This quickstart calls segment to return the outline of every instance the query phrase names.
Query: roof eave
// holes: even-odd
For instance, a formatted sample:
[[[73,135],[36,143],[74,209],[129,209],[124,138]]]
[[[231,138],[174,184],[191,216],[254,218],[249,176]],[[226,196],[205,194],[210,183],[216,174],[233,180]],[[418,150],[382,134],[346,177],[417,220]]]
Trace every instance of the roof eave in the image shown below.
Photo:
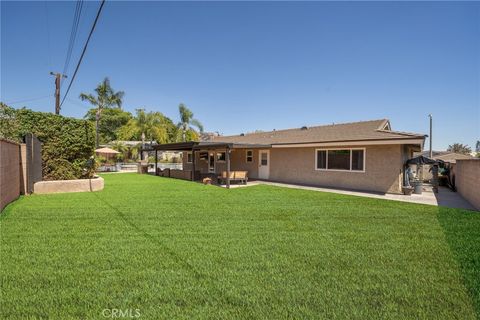
[[[278,148],[307,147],[340,146],[345,146],[368,145],[378,145],[401,144],[412,144],[421,146],[423,149],[423,145],[425,138],[423,137],[419,137],[413,138],[383,139],[372,139],[354,140],[332,141],[311,142],[293,143],[280,143],[272,144],[272,148]]]

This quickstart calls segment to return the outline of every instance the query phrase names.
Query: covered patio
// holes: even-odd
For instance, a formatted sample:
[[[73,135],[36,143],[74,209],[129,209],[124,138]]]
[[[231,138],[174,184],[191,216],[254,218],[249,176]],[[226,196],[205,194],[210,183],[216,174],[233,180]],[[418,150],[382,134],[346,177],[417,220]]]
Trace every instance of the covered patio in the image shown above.
[[[219,176],[223,177],[222,182],[226,188],[230,188],[232,181],[243,181],[246,185],[248,178],[256,178],[256,174],[255,170],[258,165],[258,161],[254,155],[254,150],[258,150],[271,148],[271,145],[255,144],[245,144],[214,142],[183,142],[153,145],[149,148],[141,151],[154,152],[155,162],[155,175],[194,181],[200,181],[206,178],[210,178],[215,184]],[[158,165],[158,152],[172,151],[183,152],[183,169],[169,169],[159,170]],[[237,175],[241,172],[246,174],[244,179],[239,179]]]

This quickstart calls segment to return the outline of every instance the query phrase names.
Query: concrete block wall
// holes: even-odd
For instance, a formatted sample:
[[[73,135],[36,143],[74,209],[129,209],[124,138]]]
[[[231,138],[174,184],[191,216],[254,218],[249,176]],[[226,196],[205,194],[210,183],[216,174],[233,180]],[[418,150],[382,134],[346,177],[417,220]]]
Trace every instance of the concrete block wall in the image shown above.
[[[455,185],[458,192],[478,210],[480,210],[480,159],[468,159],[463,160],[456,160],[455,179]]]
[[[24,173],[21,173],[20,152],[20,144],[6,140],[0,138],[0,211],[2,211],[6,205],[15,200],[19,197],[21,188],[21,180]]]
[[[22,165],[25,165],[24,169],[25,173],[24,180],[24,189],[22,194],[29,194],[33,192],[34,187],[34,183],[42,181],[42,162],[41,151],[42,147],[41,143],[36,136],[31,134],[27,134],[24,139],[26,144],[22,144]]]

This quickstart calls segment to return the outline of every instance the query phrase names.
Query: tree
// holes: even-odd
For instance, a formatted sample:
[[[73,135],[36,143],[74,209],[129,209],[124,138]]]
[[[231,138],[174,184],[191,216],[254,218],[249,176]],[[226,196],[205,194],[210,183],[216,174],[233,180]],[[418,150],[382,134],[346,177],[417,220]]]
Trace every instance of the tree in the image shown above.
[[[122,91],[115,92],[111,86],[107,76],[103,81],[103,82],[99,84],[95,90],[96,96],[89,94],[81,93],[79,98],[83,101],[87,100],[91,104],[96,108],[96,146],[99,147],[99,127],[100,117],[103,110],[109,108],[117,107],[121,109],[124,92]]]
[[[121,153],[119,154],[117,154],[117,160],[123,161],[127,158],[128,154],[128,148],[124,143],[117,141],[116,141],[111,145],[112,149],[113,149]]]
[[[449,145],[449,146],[447,149],[447,151],[456,153],[465,154],[469,154],[473,151],[471,149],[468,145],[464,145],[460,143],[454,143],[453,145]]]
[[[182,102],[179,106],[180,121],[177,126],[177,141],[181,139],[183,142],[187,141],[198,140],[198,133],[190,127],[192,126],[196,127],[202,134],[203,132],[203,126],[198,120],[193,118],[194,115],[192,111],[187,108]]]
[[[56,115],[52,113],[38,112],[24,108],[16,109],[12,108],[0,103],[0,136],[14,141],[21,142],[25,134],[31,133],[38,137],[42,142],[42,174],[44,180],[65,180],[81,178],[84,174],[83,169],[85,168],[87,160],[93,155],[95,147],[95,133],[93,124],[89,121]],[[3,183],[3,177],[0,177]]]
[[[142,145],[144,145],[146,139],[150,140],[151,142],[156,141],[159,143],[167,143],[172,140],[173,132],[175,127],[172,121],[160,112],[147,112],[143,109],[136,109],[137,113],[135,117],[129,120],[126,125],[122,126],[117,132],[119,138],[123,140],[142,140]]]
[[[98,126],[99,143],[107,143],[118,139],[117,130],[121,127],[127,124],[129,120],[133,118],[132,114],[130,112],[124,111],[118,108],[105,108],[102,112],[102,116]],[[98,109],[92,108],[87,113],[84,118],[91,121],[96,121],[96,116]]]

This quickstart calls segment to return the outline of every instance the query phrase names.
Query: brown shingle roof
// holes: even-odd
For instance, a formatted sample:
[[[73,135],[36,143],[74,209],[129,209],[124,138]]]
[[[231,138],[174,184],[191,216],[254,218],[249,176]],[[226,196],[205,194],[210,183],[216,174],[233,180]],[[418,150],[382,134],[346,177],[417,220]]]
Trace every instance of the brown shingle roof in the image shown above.
[[[375,140],[422,139],[424,139],[425,135],[405,132],[392,131],[385,128],[389,121],[385,118],[380,120],[376,120],[329,125],[315,126],[304,129],[300,128],[253,133],[249,133],[244,135],[226,136],[221,136],[215,137],[209,141],[216,142],[236,143],[249,144],[283,144],[306,143],[339,142],[352,141]]]

